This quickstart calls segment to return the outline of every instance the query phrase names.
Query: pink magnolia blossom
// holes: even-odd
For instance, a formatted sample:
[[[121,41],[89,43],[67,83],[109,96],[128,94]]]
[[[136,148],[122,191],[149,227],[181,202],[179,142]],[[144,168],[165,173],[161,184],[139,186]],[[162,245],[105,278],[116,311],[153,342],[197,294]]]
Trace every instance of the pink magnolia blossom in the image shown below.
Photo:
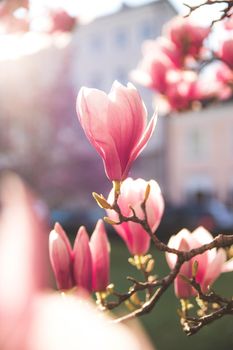
[[[90,242],[89,239],[88,234],[84,226],[81,226],[78,231],[74,244],[74,248],[72,249],[66,233],[59,224],[55,224],[54,230],[51,231],[49,248],[50,254],[50,259],[56,280],[58,289],[70,289],[76,286],[81,287],[90,292],[95,291],[104,291],[109,283],[109,245],[103,222],[99,220],[92,235]]]
[[[131,75],[133,80],[143,85],[161,93],[161,94],[165,94],[167,90],[167,79],[166,81],[167,73],[172,69],[174,69],[174,66],[169,58],[163,55],[157,57],[149,56],[145,56],[138,66],[136,70],[132,71]]]
[[[156,119],[155,114],[151,119],[147,126],[147,112],[144,104],[139,94],[133,85],[129,83],[126,87],[115,81],[109,94],[108,95],[98,89],[81,88],[77,100],[77,111],[80,122],[88,139],[103,159],[106,175],[111,180],[118,180],[120,181],[125,179],[133,162],[138,156],[146,145],[155,127]]]
[[[184,263],[180,271],[180,275],[184,275],[188,278],[192,278],[192,269],[194,261],[198,261],[198,267],[196,276],[196,280],[200,285],[203,291],[206,292],[208,287],[212,285],[222,272],[228,271],[230,268],[230,263],[226,263],[226,254],[224,248],[216,249],[214,248],[192,258],[191,260]],[[179,233],[171,237],[168,243],[169,247],[185,251],[200,247],[204,244],[210,243],[213,239],[212,235],[207,230],[202,227],[198,227],[195,231],[191,232],[186,229],[181,230]],[[197,292],[192,288],[190,284],[185,281],[178,275],[174,281],[175,293],[178,298],[188,298],[197,294]],[[166,253],[166,257],[168,264],[171,269],[174,268],[177,258],[175,254],[170,253]]]
[[[118,200],[118,204],[124,216],[128,216],[132,215],[132,207],[135,211],[137,216],[142,219],[145,217],[140,206],[144,199],[146,189],[149,182],[150,186],[150,193],[146,203],[146,207],[148,222],[152,231],[155,231],[159,224],[164,210],[164,203],[159,186],[153,179],[148,182],[142,179],[133,180],[132,178],[127,178],[121,186],[121,193]],[[132,222],[125,222],[121,224],[113,226],[117,232],[125,242],[131,254],[136,255],[143,255],[148,251],[150,243],[150,237],[140,224]],[[107,210],[108,217],[114,221],[118,221],[118,214],[112,210]],[[108,200],[109,203],[113,202],[114,191],[112,190],[109,195]]]
[[[181,57],[177,51],[175,45],[170,41],[165,38],[160,37],[156,40],[152,41],[153,40],[147,41],[143,44],[142,51],[143,57],[136,70],[132,71],[131,74],[132,79],[141,84],[157,91],[161,93],[161,94],[165,94],[167,89],[167,82],[166,78],[169,71],[181,66]]]
[[[74,28],[76,24],[77,21],[75,17],[70,16],[67,12],[61,9],[58,9],[54,10],[50,10],[49,16],[51,21],[49,33],[59,32],[71,32]]]
[[[192,71],[172,70],[167,75],[167,86],[166,97],[170,106],[171,110],[182,111],[191,108],[194,101],[202,100],[208,96],[207,89],[203,89],[203,84],[199,82],[197,74]]]
[[[222,43],[217,53],[215,54],[223,61],[232,69],[233,69],[233,39],[229,39],[222,42]]]
[[[223,100],[229,99],[232,95],[233,91],[233,70],[229,68],[229,66],[222,62],[221,62],[216,66],[214,71],[212,71],[212,79],[210,80],[210,84],[213,90],[213,93],[218,99]]]
[[[99,220],[93,233],[90,240],[90,244],[93,266],[93,281],[92,285],[94,291],[105,291],[109,283],[110,260],[109,257],[110,246],[107,237],[103,222],[102,220]]]
[[[185,55],[190,55],[195,57],[199,55],[203,44],[204,39],[208,36],[210,32],[210,28],[201,26],[195,23],[189,18],[176,17],[164,26],[164,34],[175,44],[176,48],[180,51],[182,55],[187,56]]]

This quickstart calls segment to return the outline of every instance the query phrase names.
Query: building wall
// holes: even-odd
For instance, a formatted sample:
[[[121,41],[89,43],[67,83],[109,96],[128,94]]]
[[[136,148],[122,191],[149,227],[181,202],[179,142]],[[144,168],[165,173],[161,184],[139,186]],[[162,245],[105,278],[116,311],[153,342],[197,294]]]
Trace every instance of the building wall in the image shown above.
[[[168,121],[167,126],[167,162],[166,167],[168,176],[166,189],[167,197],[174,203],[179,203],[183,202],[192,194],[199,191],[212,194],[221,200],[227,201],[232,193],[233,187],[233,159],[232,155],[233,147],[233,123],[232,102],[213,106],[198,112],[192,112],[171,116]]]
[[[82,129],[78,122],[75,107],[75,101],[79,88],[84,85],[99,88],[108,92],[114,80],[118,79],[121,83],[127,83],[129,72],[136,67],[141,57],[141,45],[144,40],[154,38],[160,34],[162,25],[175,15],[175,11],[167,0],[159,0],[146,5],[134,7],[124,7],[117,13],[99,18],[88,24],[78,26],[76,32],[61,37],[41,36],[35,33],[26,34],[22,39],[22,46],[25,40],[29,40],[25,54],[18,55],[12,59],[0,57],[0,133],[0,171],[8,168],[16,171],[30,182],[33,187],[42,195],[50,206],[89,207],[96,205],[90,193],[94,191],[105,194],[110,190],[111,184],[106,178],[101,159],[86,139]],[[162,174],[164,169],[163,144],[163,121],[160,117],[154,134],[145,150],[133,166],[129,175],[133,177],[154,178],[161,184],[164,178]],[[148,119],[153,115],[152,101],[153,95],[148,89],[139,88],[148,110]],[[8,53],[4,48],[3,53]]]

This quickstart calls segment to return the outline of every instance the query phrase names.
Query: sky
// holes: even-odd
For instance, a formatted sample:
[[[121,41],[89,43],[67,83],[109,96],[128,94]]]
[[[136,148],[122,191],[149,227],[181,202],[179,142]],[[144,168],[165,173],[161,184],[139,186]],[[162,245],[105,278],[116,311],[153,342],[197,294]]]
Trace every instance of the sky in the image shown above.
[[[76,15],[84,21],[88,21],[96,17],[110,13],[118,10],[121,6],[123,0],[39,0],[30,0],[34,8],[37,12],[37,8],[44,4],[48,4],[52,7],[56,6],[56,7],[60,6],[65,8],[71,15]],[[215,16],[216,12],[214,9],[215,5],[211,5],[211,12],[210,7],[206,7],[200,11],[195,11],[194,16],[199,22],[206,22],[210,15]],[[183,3],[184,2],[188,4],[195,4],[205,1],[203,0],[170,0],[178,10],[182,13],[187,13],[187,10]],[[151,2],[153,0],[124,0],[124,3],[131,6],[136,6],[147,3]]]
[[[137,6],[142,4],[151,2],[153,0],[124,0],[126,1],[118,0],[70,0],[31,0],[31,2],[36,11],[42,4],[47,4],[52,7],[56,6],[56,7],[60,6],[65,8],[70,14],[81,16],[82,18],[86,18],[90,19],[95,17],[113,12],[119,9],[123,2],[131,6]],[[171,0],[178,8],[182,8],[182,0]],[[186,0],[189,1],[191,0]]]

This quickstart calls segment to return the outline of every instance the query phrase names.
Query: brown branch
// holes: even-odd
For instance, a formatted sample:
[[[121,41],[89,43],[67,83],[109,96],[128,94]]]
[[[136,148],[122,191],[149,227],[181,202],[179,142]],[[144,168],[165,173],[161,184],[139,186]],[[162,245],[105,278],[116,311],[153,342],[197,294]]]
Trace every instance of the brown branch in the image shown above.
[[[183,5],[187,7],[189,10],[188,14],[184,16],[186,17],[190,16],[191,13],[202,7],[206,5],[223,4],[224,4],[227,6],[222,10],[219,11],[222,13],[220,17],[218,19],[214,20],[213,20],[211,25],[222,20],[231,16],[231,10],[233,6],[233,1],[221,0],[207,0],[197,5],[191,5],[184,3]]]
[[[216,237],[209,243],[188,251],[181,251],[171,248],[159,240],[151,229],[148,222],[146,207],[146,199],[141,204],[141,208],[144,214],[144,218],[140,219],[136,214],[135,210],[131,208],[132,212],[131,216],[127,217],[123,215],[117,202],[120,194],[121,193],[115,194],[115,199],[112,208],[118,215],[119,220],[118,224],[131,221],[140,224],[143,228],[151,237],[156,247],[159,251],[171,253],[177,255],[177,260],[175,266],[168,275],[161,279],[151,282],[140,282],[131,277],[127,278],[134,283],[127,293],[123,294],[115,292],[113,293],[119,300],[115,302],[106,302],[106,308],[113,309],[132,297],[136,292],[144,290],[150,290],[150,298],[144,302],[142,306],[133,311],[114,320],[115,323],[123,322],[150,312],[154,307],[161,297],[173,282],[179,273],[183,263],[190,260],[196,256],[214,248],[227,247],[233,245],[233,235],[223,235],[221,234]],[[202,300],[209,303],[216,303],[219,305],[219,309],[201,317],[185,317],[183,320],[183,328],[187,335],[191,335],[195,333],[205,325],[210,323],[219,318],[227,314],[233,314],[233,301],[219,296],[213,292],[206,294],[203,293],[199,284],[193,278],[190,282],[197,291]]]
[[[190,336],[196,333],[203,327],[221,318],[226,315],[233,315],[233,301],[232,301],[218,309],[210,314],[197,318],[193,317],[187,317],[185,321],[184,322],[184,330],[186,334]]]

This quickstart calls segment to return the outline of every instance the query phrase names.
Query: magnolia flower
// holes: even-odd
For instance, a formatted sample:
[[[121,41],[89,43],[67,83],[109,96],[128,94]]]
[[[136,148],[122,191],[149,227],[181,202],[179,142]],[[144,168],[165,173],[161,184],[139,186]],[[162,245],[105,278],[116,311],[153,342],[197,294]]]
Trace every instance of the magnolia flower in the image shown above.
[[[118,199],[118,203],[123,215],[128,216],[132,215],[132,208],[134,209],[136,214],[141,220],[145,217],[141,208],[141,204],[145,197],[146,188],[149,183],[150,187],[150,193],[146,203],[147,216],[149,225],[152,231],[155,231],[159,224],[164,210],[164,201],[158,184],[153,179],[148,182],[142,179],[133,180],[132,178],[127,178],[121,186],[121,192]],[[148,251],[150,243],[150,237],[140,224],[129,221],[121,224],[113,226],[117,232],[125,242],[131,254],[136,255],[143,255]],[[116,222],[119,220],[118,215],[114,210],[107,210],[108,217]],[[114,189],[109,193],[108,202],[112,204],[114,197]]]
[[[169,58],[162,54],[156,57],[150,56],[145,56],[138,66],[137,69],[132,72],[131,75],[134,80],[135,81],[143,85],[161,93],[161,94],[165,94],[167,89],[167,82],[166,80],[167,74],[170,70],[175,68],[173,64]]]
[[[195,101],[201,100],[207,97],[207,89],[203,90],[201,82],[198,79],[197,75],[194,71],[171,70],[167,75],[167,86],[166,97],[170,106],[171,110],[175,110],[182,111],[188,109],[192,107],[192,103]]]
[[[167,83],[166,79],[167,73],[171,70],[173,70],[182,65],[182,59],[175,46],[172,42],[165,38],[161,37],[155,40],[149,40],[144,43],[142,49],[143,58],[139,63],[137,69],[131,72],[131,76],[133,80],[141,84],[157,91],[161,93],[161,94],[165,94],[167,89]]]
[[[81,287],[90,292],[93,290],[96,291],[104,291],[109,283],[109,245],[103,222],[99,220],[93,233],[90,242],[88,235],[84,226],[81,226],[78,231],[74,244],[74,248],[72,249],[66,233],[58,223],[55,224],[54,230],[51,231],[49,239],[50,260],[56,279],[58,289],[69,289],[76,286]]]
[[[213,93],[218,99],[223,100],[229,99],[232,95],[233,91],[233,70],[226,64],[222,62],[219,62],[219,64],[214,66],[214,71],[212,68],[212,74],[210,83],[208,79],[208,84],[211,86]]]
[[[182,266],[180,271],[180,275],[183,275],[188,278],[192,278],[192,272],[194,261],[198,262],[197,274],[196,275],[196,280],[200,285],[203,292],[207,291],[208,287],[212,285],[222,272],[230,271],[231,264],[226,261],[226,254],[223,248],[218,249],[214,248],[194,257],[189,261],[185,262]],[[209,243],[213,240],[212,236],[207,230],[202,227],[198,227],[195,231],[191,232],[186,229],[182,229],[179,233],[171,237],[168,243],[168,246],[182,251],[188,251]],[[185,281],[178,275],[174,281],[175,293],[178,298],[183,298],[185,299],[196,295],[197,293],[188,282]],[[170,253],[166,253],[166,257],[168,264],[171,269],[174,268],[177,258],[175,254]]]
[[[164,33],[175,45],[178,50],[184,55],[190,55],[195,57],[199,55],[203,44],[204,39],[208,36],[210,32],[210,28],[201,26],[195,23],[189,18],[176,17],[164,26]]]
[[[115,81],[109,94],[108,95],[98,89],[81,88],[77,100],[77,111],[80,122],[88,139],[103,159],[106,174],[109,179],[113,181],[120,181],[125,179],[133,162],[138,156],[146,145],[155,127],[156,119],[155,114],[147,126],[147,113],[146,108],[139,94],[134,86],[129,83],[126,87]]]
[[[58,32],[71,32],[74,28],[76,24],[77,21],[75,17],[70,16],[67,12],[62,9],[53,9],[55,10],[50,10],[50,12],[48,15],[50,18],[50,28],[49,32],[51,33]]]

